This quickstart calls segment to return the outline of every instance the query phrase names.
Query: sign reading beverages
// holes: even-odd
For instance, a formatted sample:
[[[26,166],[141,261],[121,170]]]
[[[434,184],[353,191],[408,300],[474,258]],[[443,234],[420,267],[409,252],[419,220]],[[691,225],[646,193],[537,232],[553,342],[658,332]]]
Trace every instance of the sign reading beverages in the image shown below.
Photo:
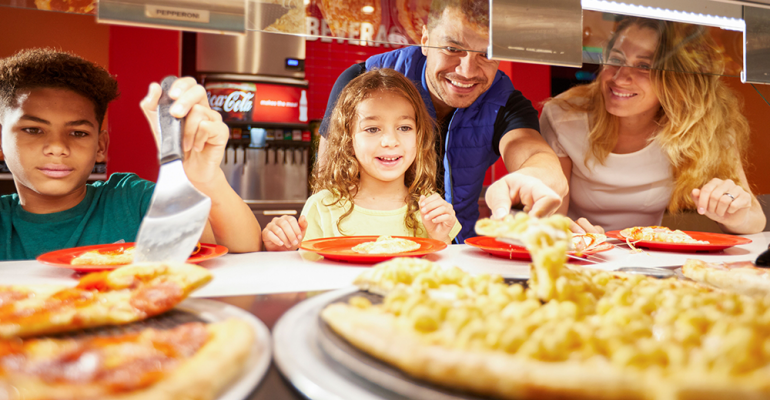
[[[224,122],[238,122],[307,123],[307,96],[305,88],[273,84],[246,82],[210,82],[205,83],[208,98],[211,108],[218,111],[222,114]]]

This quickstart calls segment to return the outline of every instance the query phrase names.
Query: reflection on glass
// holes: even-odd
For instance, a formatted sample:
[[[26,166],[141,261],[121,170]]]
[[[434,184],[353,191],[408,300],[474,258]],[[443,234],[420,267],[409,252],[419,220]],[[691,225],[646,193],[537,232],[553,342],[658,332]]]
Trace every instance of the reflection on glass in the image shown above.
[[[761,210],[751,199],[741,160],[745,160],[750,138],[749,126],[739,99],[720,75],[724,70],[724,52],[702,26],[631,17],[625,17],[616,23],[602,51],[602,65],[594,82],[571,89],[551,100],[545,105],[541,119],[542,134],[560,156],[569,159],[570,182],[569,217],[584,218],[607,229],[620,229],[624,226],[660,225],[664,210],[674,213],[687,209],[699,209],[700,213],[721,224],[724,230],[735,233],[754,233],[762,230],[753,221],[760,221]],[[707,201],[724,193],[739,199],[728,214],[715,211],[716,203]]]
[[[249,19],[247,26],[249,30],[308,35],[310,41],[317,37],[329,42],[332,38],[340,40],[350,40],[363,46],[378,46],[386,44],[399,46],[413,44],[419,44],[423,27],[426,23],[431,6],[431,0],[355,0],[349,1],[327,0],[250,0],[250,7],[261,10]]]
[[[6,6],[18,8],[27,8],[52,11],[85,14],[94,14],[96,11],[97,0],[61,0],[57,1],[47,0],[0,0],[0,6]]]
[[[610,53],[613,45],[610,41],[613,34],[628,17],[622,15],[588,11],[584,11],[583,46],[583,62],[590,64],[605,64],[643,69],[656,69],[691,73],[739,76],[742,68],[743,52],[743,37],[741,32],[726,30],[714,27],[709,27],[692,24],[653,20],[649,20],[651,25],[660,25],[660,27],[651,26],[651,29],[667,31],[667,36],[661,39],[664,41],[655,55],[656,62],[635,65],[624,60],[623,55],[615,52]],[[692,54],[689,62],[681,63],[675,60],[677,52]]]

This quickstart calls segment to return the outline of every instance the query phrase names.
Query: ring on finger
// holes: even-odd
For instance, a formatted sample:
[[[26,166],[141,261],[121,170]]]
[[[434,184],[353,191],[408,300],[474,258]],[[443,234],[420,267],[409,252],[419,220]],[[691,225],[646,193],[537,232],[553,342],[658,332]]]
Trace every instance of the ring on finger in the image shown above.
[[[735,200],[735,196],[734,196],[728,192],[726,192],[723,195],[723,196],[727,196],[731,198],[733,200]]]

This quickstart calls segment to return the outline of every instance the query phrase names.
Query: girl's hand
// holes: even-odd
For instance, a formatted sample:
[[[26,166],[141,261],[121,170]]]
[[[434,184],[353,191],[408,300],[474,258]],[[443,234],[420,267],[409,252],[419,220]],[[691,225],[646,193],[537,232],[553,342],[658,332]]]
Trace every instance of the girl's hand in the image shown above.
[[[284,215],[284,216],[274,218],[262,231],[262,240],[267,251],[281,251],[296,250],[301,242],[308,226],[308,222],[304,216],[300,216],[299,221],[293,216]]]
[[[220,114],[210,108],[205,89],[192,78],[184,77],[176,80],[169,91],[169,97],[175,100],[169,111],[171,115],[177,118],[185,118],[183,126],[183,132],[184,170],[189,180],[197,186],[210,184],[220,173],[220,166],[229,136],[229,129],[223,122]],[[159,130],[157,126],[157,106],[162,91],[160,85],[152,83],[145,98],[140,102],[140,106],[150,124],[157,142]]]
[[[453,207],[438,194],[433,193],[430,197],[420,196],[419,202],[422,222],[425,227],[430,238],[443,241],[447,243],[452,242],[449,233],[457,221]]]
[[[718,223],[731,226],[738,226],[744,223],[749,213],[752,203],[752,195],[731,180],[723,180],[715,178],[699,189],[693,189],[692,194],[692,198],[696,205],[698,214],[704,215]]]
[[[596,225],[591,224],[586,218],[580,218],[576,221],[570,220],[570,229],[573,233],[578,234],[593,233],[604,234],[605,232],[602,226]]]

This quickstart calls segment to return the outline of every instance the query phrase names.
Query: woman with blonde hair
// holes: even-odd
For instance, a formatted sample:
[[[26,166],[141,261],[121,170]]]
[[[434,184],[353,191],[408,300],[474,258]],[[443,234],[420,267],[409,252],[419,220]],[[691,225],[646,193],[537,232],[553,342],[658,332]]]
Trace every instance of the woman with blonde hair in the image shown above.
[[[297,248],[300,241],[324,237],[363,235],[381,235],[427,237],[450,243],[461,229],[452,206],[436,193],[436,177],[435,126],[418,91],[409,79],[393,69],[375,69],[354,78],[340,94],[331,117],[327,139],[329,143],[325,162],[316,165],[313,183],[314,194],[306,202],[299,220],[289,216],[274,219],[263,231],[263,240],[267,250],[291,250]]]
[[[575,87],[547,102],[541,116],[541,132],[558,156],[571,187],[559,211],[574,219],[573,231],[581,233],[660,224],[666,207],[672,214],[685,209],[693,209],[718,223],[723,231],[738,234],[757,233],[765,227],[765,217],[759,203],[750,190],[743,167],[750,134],[747,120],[741,113],[741,102],[719,78],[724,64],[712,41],[700,26],[629,17],[621,21],[605,49],[603,66],[597,79],[590,84]]]

